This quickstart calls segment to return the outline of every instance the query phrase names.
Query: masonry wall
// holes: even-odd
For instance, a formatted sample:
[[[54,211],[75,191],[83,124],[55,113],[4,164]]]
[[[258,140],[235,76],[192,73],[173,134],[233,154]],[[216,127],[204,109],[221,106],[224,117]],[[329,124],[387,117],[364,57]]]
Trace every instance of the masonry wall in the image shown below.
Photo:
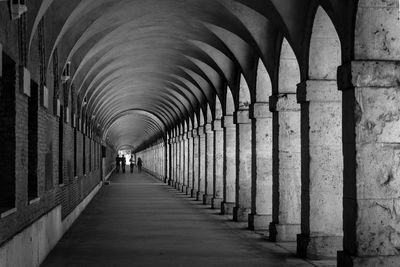
[[[2,73],[0,77],[0,139],[2,143],[0,147],[0,221],[0,266],[20,266],[26,260],[30,261],[37,266],[47,253],[76,218],[101,186],[102,177],[112,170],[113,156],[115,152],[109,146],[104,144],[107,154],[106,160],[102,161],[101,150],[101,138],[95,135],[90,136],[74,126],[73,120],[66,121],[64,117],[58,116],[52,108],[53,93],[52,72],[47,77],[47,86],[49,90],[49,99],[48,106],[43,105],[43,97],[40,93],[43,88],[43,83],[40,79],[40,74],[37,56],[33,56],[30,64],[31,82],[39,86],[30,87],[39,90],[39,104],[37,110],[37,116],[29,116],[29,94],[22,91],[24,85],[22,81],[23,65],[19,62],[18,49],[18,29],[17,24],[10,21],[4,10],[0,9],[0,42],[3,46],[2,57]],[[36,188],[38,197],[28,198],[28,177],[35,170],[37,174]],[[35,125],[32,120],[37,120],[37,125],[33,128],[38,138],[28,138],[28,125]],[[19,263],[15,261],[19,254],[28,255]],[[32,47],[36,49],[38,40],[34,38]],[[40,245],[39,254],[35,255],[33,248],[37,249]],[[32,151],[29,157],[29,150],[36,146],[37,152]],[[40,226],[50,231],[39,231]],[[36,167],[29,172],[28,165]],[[36,164],[29,164],[29,160],[37,161]],[[102,173],[102,167],[107,173]],[[85,174],[83,163],[85,162]]]

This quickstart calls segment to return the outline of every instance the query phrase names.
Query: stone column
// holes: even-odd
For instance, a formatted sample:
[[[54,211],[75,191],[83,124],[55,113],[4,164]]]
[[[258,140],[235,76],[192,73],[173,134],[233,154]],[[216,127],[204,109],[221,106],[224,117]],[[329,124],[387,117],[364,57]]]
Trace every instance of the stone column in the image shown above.
[[[201,201],[203,200],[203,196],[205,191],[205,187],[206,167],[206,141],[205,126],[202,126],[198,128],[199,132],[199,177],[198,184],[199,182],[196,198],[196,200]]]
[[[191,197],[193,198],[196,198],[196,194],[198,190],[199,182],[199,140],[198,129],[196,128],[197,129],[193,129],[193,184],[192,182],[193,186],[191,193]]]
[[[221,204],[223,200],[223,179],[224,169],[223,160],[224,152],[223,154],[224,146],[224,135],[221,120],[216,120],[213,122],[214,138],[214,174],[213,197],[211,205],[213,209],[221,209]]]
[[[272,129],[273,123],[272,118],[272,114],[269,109],[269,103],[255,103],[251,106],[252,130],[253,137],[252,142],[252,161],[253,165],[252,174],[252,196],[251,213],[249,216],[249,229],[254,230],[268,230],[269,226],[272,221],[272,152]]]
[[[341,94],[337,89],[337,81],[309,80],[298,85],[298,99],[302,107],[302,144],[308,144],[308,147],[302,147],[302,212],[301,233],[298,237],[298,256],[313,258],[324,257],[335,257],[338,250],[342,249],[343,235],[342,207],[343,187],[343,157],[342,153]]]
[[[181,190],[182,192],[186,192],[187,188],[188,178],[187,167],[188,169],[187,160],[188,155],[187,152],[187,133],[185,132],[182,136],[182,145],[183,143],[182,150],[182,183]]]
[[[188,170],[187,168],[188,174],[188,181],[186,193],[188,195],[190,195],[192,191],[193,187],[193,174],[194,176],[193,167],[193,135],[192,131],[188,131],[187,135],[188,145]]]
[[[301,191],[301,181],[300,168],[301,164],[300,147],[300,105],[297,103],[296,94],[289,93],[278,96],[272,96],[270,99],[270,105],[271,111],[275,112],[274,117],[274,145],[276,145],[277,156],[274,160],[273,167],[277,169],[273,171],[274,179],[274,200],[273,221],[270,226],[270,239],[276,241],[297,241],[297,236],[300,232],[300,215],[301,203],[300,199]]]
[[[178,140],[178,177],[177,182],[176,189],[181,190],[182,184],[183,183],[182,178],[182,173],[183,165],[182,167],[183,159],[182,160],[183,153],[182,155],[183,149],[183,135],[179,135]]]
[[[206,142],[206,166],[205,187],[205,193],[203,197],[203,204],[207,205],[211,205],[211,201],[213,197],[214,172],[214,132],[212,129],[212,125],[210,124],[206,124],[205,126]]]
[[[354,61],[340,67],[338,73],[338,85],[343,94],[343,133],[344,179],[343,213],[344,229],[343,251],[338,256],[338,266],[370,267],[375,266],[399,266],[400,258],[400,214],[399,184],[400,176],[400,95],[399,87],[400,75],[400,63],[393,61]]]
[[[235,194],[236,172],[236,127],[233,121],[233,115],[228,115],[223,117],[224,137],[224,156],[223,160],[224,164],[223,185],[223,201],[221,207],[221,214],[233,214],[233,208],[235,205]]]
[[[173,140],[173,177],[172,186],[175,187],[177,179],[177,137],[174,137]]]
[[[167,173],[168,185],[172,185],[172,141],[171,136],[167,141],[167,148],[166,155],[167,165],[166,163],[167,169]]]
[[[235,206],[233,210],[233,220],[239,222],[248,221],[248,218],[251,211],[251,187],[252,157],[251,148],[252,132],[251,121],[249,117],[249,110],[240,110],[235,113],[236,127],[236,132],[237,136],[236,141],[237,146],[236,163],[236,199]]]
[[[182,147],[182,136],[180,135],[178,135],[177,140],[177,159],[176,166],[177,164],[176,179],[175,188],[179,190],[179,189],[181,185],[181,178],[182,180],[181,173],[182,165],[181,167],[182,158],[181,160],[182,154],[181,155]]]

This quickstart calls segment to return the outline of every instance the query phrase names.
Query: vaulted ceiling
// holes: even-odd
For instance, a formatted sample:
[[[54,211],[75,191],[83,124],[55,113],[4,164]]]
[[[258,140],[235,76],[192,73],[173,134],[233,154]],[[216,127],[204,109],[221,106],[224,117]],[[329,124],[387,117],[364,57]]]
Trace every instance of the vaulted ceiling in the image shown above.
[[[208,107],[213,112],[217,100],[224,104],[224,92],[227,84],[235,97],[238,77],[242,73],[251,88],[255,78],[254,74],[259,58],[263,61],[266,68],[272,75],[276,68],[276,59],[283,36],[289,41],[299,59],[302,55],[308,11],[321,3],[332,17],[348,1],[274,0],[69,0],[43,0],[39,1],[28,1],[28,31],[30,52],[39,23],[43,18],[45,22],[45,47],[46,63],[50,69],[53,54],[57,52],[60,76],[66,62],[70,61],[72,73],[68,86],[74,86],[83,112],[99,130],[117,146],[129,144],[138,147],[149,139],[163,136],[166,132],[184,121],[193,121],[201,113],[206,115]],[[335,24],[340,34],[341,25]]]

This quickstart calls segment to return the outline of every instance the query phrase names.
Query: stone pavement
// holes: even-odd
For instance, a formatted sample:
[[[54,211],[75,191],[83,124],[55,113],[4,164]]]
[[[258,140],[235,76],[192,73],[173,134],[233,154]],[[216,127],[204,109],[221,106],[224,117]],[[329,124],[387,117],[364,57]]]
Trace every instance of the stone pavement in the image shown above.
[[[42,264],[43,267],[70,266],[97,266],[175,266],[207,267],[216,266],[274,266],[314,266],[309,263],[296,257],[282,247],[266,241],[259,235],[246,229],[244,224],[236,223],[229,220],[224,216],[218,215],[216,210],[212,210],[196,201],[144,173],[127,173],[115,175],[111,178],[111,184],[104,186]]]

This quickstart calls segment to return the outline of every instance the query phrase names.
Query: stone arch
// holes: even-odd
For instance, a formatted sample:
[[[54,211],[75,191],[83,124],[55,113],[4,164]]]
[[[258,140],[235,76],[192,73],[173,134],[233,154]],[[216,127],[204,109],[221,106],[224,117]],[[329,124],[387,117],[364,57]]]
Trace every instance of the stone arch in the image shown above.
[[[215,119],[221,119],[223,115],[223,111],[221,103],[218,97],[216,97],[215,104]]]
[[[302,185],[302,236],[306,236],[308,243],[298,242],[300,256],[317,257],[335,257],[338,250],[342,250],[343,226],[342,222],[343,174],[342,126],[342,105],[341,94],[338,88],[336,79],[337,75],[337,69],[341,61],[341,47],[339,38],[331,19],[322,7],[317,7],[310,39],[308,81],[299,85],[299,100],[302,105]]]
[[[260,58],[258,61],[257,71],[256,84],[256,102],[268,102],[269,98],[272,94],[272,85],[270,77],[268,72],[264,64]]]
[[[199,126],[204,126],[206,119],[205,121],[205,117],[202,109],[200,107],[199,116]]]
[[[235,111],[234,100],[231,89],[230,89],[228,85],[226,94],[225,111],[226,115],[233,115],[234,111]]]
[[[274,95],[274,99],[275,103],[272,103],[275,114],[273,115],[274,123],[273,132],[273,171],[274,181],[280,181],[274,186],[273,199],[273,221],[270,228],[271,240],[286,241],[296,241],[297,235],[301,232],[300,228],[301,222],[301,159],[300,120],[300,107],[297,103],[297,85],[300,81],[300,74],[299,65],[293,50],[286,39],[283,39],[280,56],[278,76],[278,94]]]
[[[210,106],[207,102],[207,123],[212,123],[213,119],[212,113],[211,110]]]
[[[289,93],[296,93],[297,85],[300,81],[300,68],[297,59],[293,50],[288,41],[284,38],[282,42],[281,49],[279,65],[279,69],[278,86],[280,94]]]
[[[243,74],[240,75],[239,87],[239,91],[238,106],[238,110],[248,110],[251,103],[251,97],[249,87]]]

